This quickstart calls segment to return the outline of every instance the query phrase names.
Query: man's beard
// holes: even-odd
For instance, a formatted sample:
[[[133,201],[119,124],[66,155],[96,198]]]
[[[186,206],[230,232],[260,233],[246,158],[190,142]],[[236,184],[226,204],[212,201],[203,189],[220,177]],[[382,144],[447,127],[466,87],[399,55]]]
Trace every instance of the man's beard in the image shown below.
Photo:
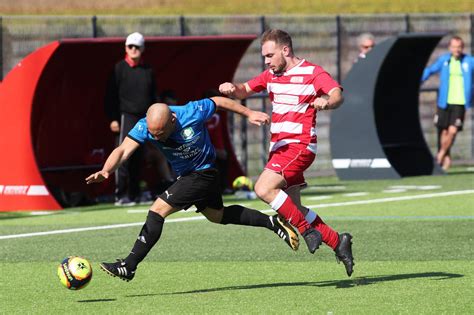
[[[273,71],[274,74],[277,75],[282,75],[285,70],[287,66],[287,63],[282,54],[282,61]]]

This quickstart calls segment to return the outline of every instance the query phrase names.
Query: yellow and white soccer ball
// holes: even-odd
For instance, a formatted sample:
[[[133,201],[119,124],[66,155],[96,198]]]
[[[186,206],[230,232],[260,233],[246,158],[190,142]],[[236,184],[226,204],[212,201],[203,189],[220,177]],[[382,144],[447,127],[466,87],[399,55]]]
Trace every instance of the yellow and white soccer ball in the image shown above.
[[[232,188],[236,191],[242,190],[245,191],[252,191],[253,189],[253,181],[249,178],[245,176],[239,176],[233,181]]]
[[[71,256],[64,259],[58,267],[57,273],[61,283],[67,288],[73,290],[78,290],[84,288],[90,281],[92,277],[92,269],[91,265],[88,260],[82,257],[75,256]]]

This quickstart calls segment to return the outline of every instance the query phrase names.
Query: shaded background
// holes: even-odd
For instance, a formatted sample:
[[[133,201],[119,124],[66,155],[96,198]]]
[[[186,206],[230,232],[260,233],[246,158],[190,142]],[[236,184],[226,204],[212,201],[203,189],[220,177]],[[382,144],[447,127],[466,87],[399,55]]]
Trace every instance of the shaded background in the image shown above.
[[[228,34],[261,34],[265,28],[280,28],[289,32],[293,38],[295,51],[298,56],[319,64],[329,71],[335,78],[343,79],[351,67],[358,53],[356,41],[358,35],[364,32],[374,33],[377,43],[396,34],[407,32],[443,32],[460,35],[466,42],[466,52],[471,53],[473,49],[474,19],[471,13],[464,14],[410,14],[350,15],[332,16],[326,15],[242,16],[4,16],[0,18],[1,29],[0,70],[2,78],[23,58],[36,49],[52,41],[65,38],[102,37],[124,37],[133,31],[139,31],[147,36],[215,35]],[[231,130],[238,157],[241,161],[248,155],[247,166],[250,175],[257,175],[263,166],[267,155],[268,130],[251,126],[245,127],[237,116],[231,121]],[[436,152],[436,131],[432,122],[437,94],[438,78],[434,77],[422,86],[425,90],[420,95],[420,117],[425,138],[432,151]],[[317,162],[312,165],[309,171],[324,170],[333,170],[330,160],[329,135],[330,112],[321,112],[318,117],[318,133],[319,137]],[[464,132],[459,134],[452,152],[454,160],[460,162],[472,162],[474,158],[472,111],[466,117]],[[234,81],[246,81],[259,73],[262,69],[259,40],[256,40],[250,47],[241,61],[235,76]],[[271,112],[268,100],[252,99],[246,104],[255,109],[264,109]],[[431,57],[430,62],[447,50],[447,36],[442,41]],[[246,133],[247,137],[242,137],[242,132]],[[187,101],[181,98],[180,102]]]

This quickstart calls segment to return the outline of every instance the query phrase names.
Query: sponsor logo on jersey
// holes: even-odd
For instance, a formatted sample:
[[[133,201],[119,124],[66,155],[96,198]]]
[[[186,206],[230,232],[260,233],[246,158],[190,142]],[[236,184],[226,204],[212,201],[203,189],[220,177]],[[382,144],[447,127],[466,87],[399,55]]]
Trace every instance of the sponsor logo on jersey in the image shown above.
[[[304,78],[301,76],[293,76],[292,78],[291,76],[290,82],[293,83],[303,83]]]

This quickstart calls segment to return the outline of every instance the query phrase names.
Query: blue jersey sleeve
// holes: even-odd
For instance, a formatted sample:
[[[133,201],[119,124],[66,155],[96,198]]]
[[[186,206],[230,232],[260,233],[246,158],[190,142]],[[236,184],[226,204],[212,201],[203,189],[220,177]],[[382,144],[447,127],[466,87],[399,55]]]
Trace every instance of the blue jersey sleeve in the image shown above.
[[[130,131],[127,136],[132,139],[141,144],[142,144],[146,141],[148,132],[146,122],[146,118],[141,118]]]
[[[191,102],[194,109],[195,113],[199,113],[198,114],[203,122],[204,122],[210,119],[213,115],[215,113],[216,107],[215,102],[208,98],[205,99],[203,99],[196,101]]]

